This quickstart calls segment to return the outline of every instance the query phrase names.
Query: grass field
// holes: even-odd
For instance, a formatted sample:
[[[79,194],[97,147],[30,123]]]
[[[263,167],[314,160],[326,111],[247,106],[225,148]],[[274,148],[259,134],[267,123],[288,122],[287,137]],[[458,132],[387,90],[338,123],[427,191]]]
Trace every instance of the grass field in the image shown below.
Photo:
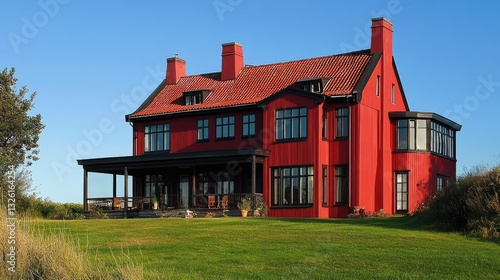
[[[46,234],[54,234],[64,230],[66,236],[78,239],[82,249],[112,267],[115,262],[124,260],[143,265],[145,279],[372,279],[498,279],[500,275],[500,247],[498,243],[475,240],[455,233],[447,233],[424,230],[414,219],[400,217],[381,219],[346,219],[342,220],[229,218],[94,220],[60,221],[37,220],[34,225]]]

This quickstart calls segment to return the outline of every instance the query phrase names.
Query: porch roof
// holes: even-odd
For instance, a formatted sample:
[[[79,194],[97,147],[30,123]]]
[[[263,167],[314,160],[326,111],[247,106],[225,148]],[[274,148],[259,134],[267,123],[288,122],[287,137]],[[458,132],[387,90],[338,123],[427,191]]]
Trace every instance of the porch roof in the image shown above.
[[[139,156],[132,156],[110,157],[103,158],[81,159],[77,160],[78,164],[83,166],[86,171],[92,172],[114,174],[123,174],[126,167],[129,174],[133,174],[138,171],[146,169],[172,167],[182,167],[221,164],[226,164],[232,161],[241,163],[246,162],[251,163],[251,158],[255,156],[255,163],[262,163],[264,158],[269,156],[270,151],[262,149],[237,149],[235,150],[228,150],[210,151],[183,153],[176,153],[172,154],[166,153],[149,153]]]

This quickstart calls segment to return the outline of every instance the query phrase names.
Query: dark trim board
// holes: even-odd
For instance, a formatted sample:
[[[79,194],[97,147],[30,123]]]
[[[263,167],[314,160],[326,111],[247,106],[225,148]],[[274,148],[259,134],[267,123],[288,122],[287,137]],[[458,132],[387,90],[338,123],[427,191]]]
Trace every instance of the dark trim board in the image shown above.
[[[166,153],[154,154],[147,154],[140,156],[129,156],[102,158],[86,159],[77,160],[78,164],[83,166],[86,171],[111,174],[119,174],[123,175],[126,167],[130,175],[143,169],[170,167],[195,166],[221,164],[226,164],[231,161],[241,163],[251,163],[254,156],[256,163],[263,163],[265,157],[269,156],[270,152],[263,149],[243,149],[239,150],[228,150],[201,152],[186,153],[170,154]]]

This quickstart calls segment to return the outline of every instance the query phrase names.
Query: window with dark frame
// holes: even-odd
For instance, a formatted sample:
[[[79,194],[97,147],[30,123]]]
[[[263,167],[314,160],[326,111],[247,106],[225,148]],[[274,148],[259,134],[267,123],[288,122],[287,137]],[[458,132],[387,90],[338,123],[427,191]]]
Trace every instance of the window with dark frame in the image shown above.
[[[446,176],[441,175],[437,175],[436,184],[436,192],[439,192],[443,190],[444,188],[449,187],[450,183],[450,178]]]
[[[379,97],[380,97],[380,75],[377,75],[376,82],[376,96]]]
[[[405,119],[403,120],[398,120],[397,127],[397,140],[398,150],[424,151],[428,151],[428,146],[427,142],[428,136],[428,124],[427,120],[421,120]]]
[[[455,159],[455,131],[452,129],[438,123],[432,120],[418,119],[402,119],[397,121],[397,150],[414,151],[429,151],[445,157]]]
[[[209,138],[209,120],[207,119],[201,119],[197,121],[197,140],[200,141],[207,141]]]
[[[157,125],[153,125],[145,126],[144,136],[145,144],[145,152],[166,151],[170,150],[170,124],[159,124]]]
[[[322,202],[323,206],[328,206],[328,172],[328,166],[326,165],[322,165]]]
[[[342,165],[340,166],[336,166],[335,169],[335,203],[338,204],[347,204],[348,202],[348,166],[346,165]]]
[[[280,140],[299,139],[307,138],[307,108],[303,108],[283,109],[276,110],[276,140]]]
[[[396,99],[395,92],[395,86],[396,85],[392,84],[391,91],[391,103],[394,104],[395,104]]]
[[[347,108],[342,108],[336,109],[336,122],[337,126],[336,133],[336,138],[345,138],[349,136],[349,108],[345,107]]]
[[[256,131],[255,122],[255,114],[251,114],[249,115],[243,115],[242,120],[242,126],[243,134],[242,132],[243,137],[251,137],[255,136],[255,129]]]
[[[328,124],[327,113],[327,109],[323,109],[322,112],[322,138],[325,140],[329,139],[328,138],[328,128],[327,130]]]
[[[431,133],[430,138],[430,148],[431,152],[450,158],[455,158],[455,131],[452,129],[431,120],[430,129]]]
[[[186,106],[193,105],[202,104],[206,98],[207,98],[211,91],[209,90],[193,90],[195,91],[191,91],[183,92],[183,98],[185,107]]]
[[[185,94],[184,97],[185,105],[192,105],[201,104],[202,102],[202,94],[200,93],[196,93],[198,94]]]
[[[310,206],[313,202],[313,183],[314,181],[313,166],[298,166],[294,167],[280,167],[272,168],[272,192],[271,205],[279,207],[296,206]]]
[[[400,213],[404,213],[408,211],[408,171],[400,171],[396,172],[396,206],[396,212]]]
[[[235,134],[235,117],[233,116],[229,116],[227,117],[220,117],[216,118],[216,139],[223,139],[234,138]]]

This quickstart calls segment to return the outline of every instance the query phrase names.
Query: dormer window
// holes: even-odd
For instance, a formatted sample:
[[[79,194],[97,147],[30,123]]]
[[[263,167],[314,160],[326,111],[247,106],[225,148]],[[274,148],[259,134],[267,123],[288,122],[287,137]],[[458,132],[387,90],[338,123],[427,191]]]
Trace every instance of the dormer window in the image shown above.
[[[210,93],[210,91],[208,90],[194,90],[196,91],[191,91],[183,92],[184,105],[186,106],[193,105],[202,104],[206,98]]]
[[[296,85],[301,89],[308,92],[317,93],[322,93],[327,84],[329,80],[330,79],[324,78],[311,78],[307,79],[303,79],[296,82]]]

